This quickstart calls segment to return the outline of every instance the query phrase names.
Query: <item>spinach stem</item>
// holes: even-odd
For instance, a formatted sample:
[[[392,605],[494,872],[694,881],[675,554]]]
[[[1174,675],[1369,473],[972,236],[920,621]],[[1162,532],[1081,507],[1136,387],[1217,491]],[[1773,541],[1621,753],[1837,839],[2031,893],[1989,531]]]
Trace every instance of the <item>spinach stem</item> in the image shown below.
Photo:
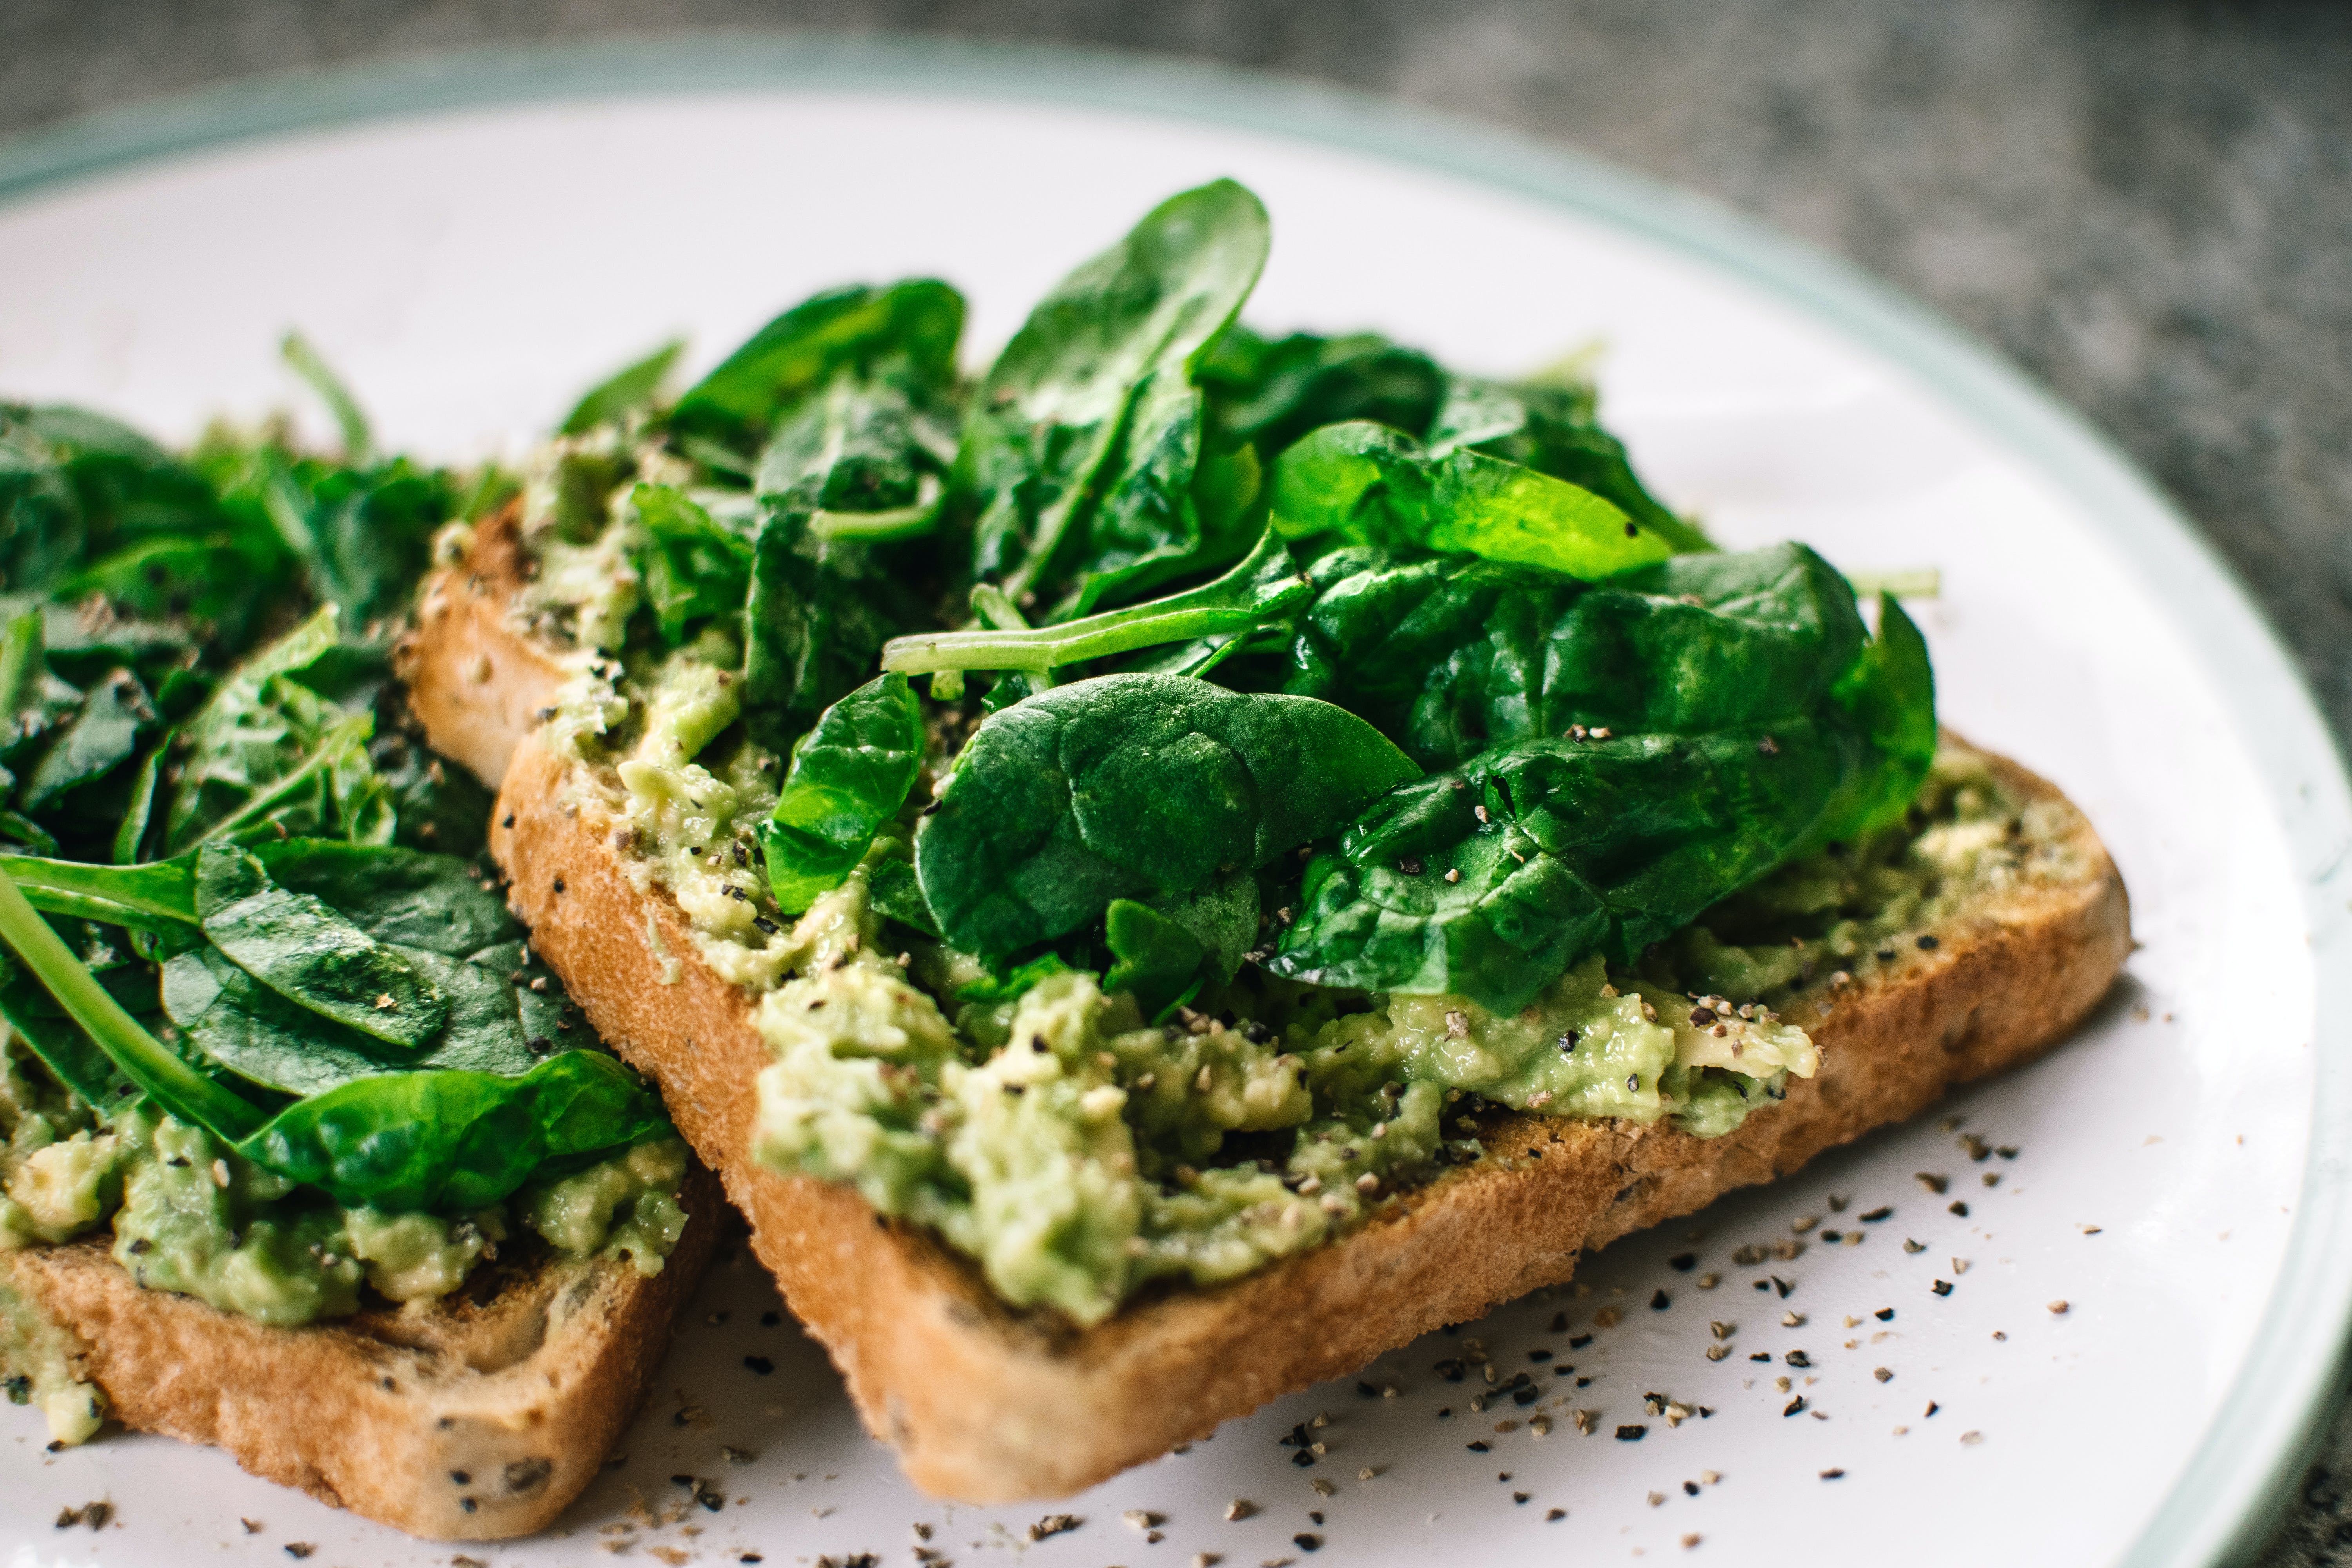
[[[993,627],[898,637],[884,645],[880,668],[912,674],[946,670],[1009,669],[1034,672],[1149,647],[1222,634],[1237,634],[1289,613],[1313,590],[1292,565],[1280,538],[1269,530],[1248,557],[1219,578],[1191,591],[1055,626],[1006,629]],[[987,619],[980,589],[974,591],[974,610]]]
[[[831,510],[819,509],[810,514],[807,525],[811,533],[824,539],[877,542],[919,536],[930,531],[937,518],[945,489],[940,479],[928,473],[920,477],[916,502],[907,507],[876,511]]]
[[[205,1127],[230,1142],[242,1142],[268,1121],[259,1110],[188,1065],[146,1032],[99,982],[33,907],[5,866],[0,866],[0,936],[67,1012],[130,1079],[174,1116]]]

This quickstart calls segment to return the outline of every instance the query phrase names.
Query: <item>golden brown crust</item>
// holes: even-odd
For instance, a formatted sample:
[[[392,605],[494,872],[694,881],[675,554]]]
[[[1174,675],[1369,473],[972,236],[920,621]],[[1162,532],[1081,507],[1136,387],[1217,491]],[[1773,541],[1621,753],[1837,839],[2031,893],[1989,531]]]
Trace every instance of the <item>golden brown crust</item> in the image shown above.
[[[919,1230],[884,1220],[851,1190],[758,1168],[746,1155],[767,1048],[750,1026],[748,996],[698,963],[688,923],[671,900],[636,891],[595,791],[568,789],[569,764],[524,736],[510,751],[492,844],[537,944],[606,1040],[661,1084],[676,1121],[753,1225],[753,1247],[803,1322],[830,1350],[870,1431],[897,1446],[908,1477],[932,1494],[985,1502],[1068,1495],[1282,1394],[1354,1369],[1385,1350],[1571,1273],[1580,1252],[1791,1170],[1822,1150],[1915,1114],[1957,1083],[2022,1062],[2062,1039],[2104,994],[2130,947],[2122,880],[2087,823],[2067,807],[2067,846],[2085,872],[2061,886],[2030,885],[1937,931],[1941,944],[1833,994],[1826,980],[1783,1010],[1823,1047],[1822,1072],[1730,1135],[1703,1142],[1669,1127],[1515,1116],[1486,1139],[1491,1157],[1407,1195],[1350,1237],[1223,1287],[1156,1293],[1090,1331],[1002,1305],[969,1264]],[[408,654],[413,670],[514,658],[499,592],[458,595],[444,586]],[[436,745],[460,755],[441,726],[493,722],[491,703],[420,707]],[[2011,763],[1990,763],[2019,798],[2061,801],[2054,787]],[[649,935],[678,966],[674,984],[657,984]],[[466,749],[492,755],[501,743],[476,739]]]
[[[497,1540],[541,1530],[589,1483],[642,1396],[708,1260],[722,1219],[714,1182],[697,1166],[681,1194],[690,1221],[660,1274],[648,1278],[617,1260],[481,1266],[457,1294],[425,1310],[383,1310],[301,1328],[272,1328],[184,1296],[142,1289],[110,1256],[109,1237],[0,1254],[0,1281],[78,1340],[74,1371],[106,1392],[111,1414],[129,1426],[223,1447],[247,1471],[421,1537],[452,1540]]]

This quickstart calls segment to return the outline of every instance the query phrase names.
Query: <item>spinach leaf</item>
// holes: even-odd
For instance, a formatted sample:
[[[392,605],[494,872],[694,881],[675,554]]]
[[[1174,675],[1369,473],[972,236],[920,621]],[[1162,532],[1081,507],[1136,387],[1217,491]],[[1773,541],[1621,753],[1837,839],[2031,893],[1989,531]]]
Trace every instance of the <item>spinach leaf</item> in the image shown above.
[[[1048,952],[998,973],[994,972],[963,984],[955,994],[959,1001],[990,1004],[1013,1002],[1039,983],[1055,974],[1071,972],[1073,966],[1057,952]]]
[[[951,287],[935,280],[915,279],[883,288],[853,285],[821,293],[772,320],[680,398],[667,416],[672,430],[747,455],[757,448],[779,417],[844,371],[861,369],[886,356],[900,358],[925,378],[950,380],[963,319],[963,300]]]
[[[1386,991],[1462,994],[1499,1013],[1512,1012],[1594,950],[1624,963],[1818,837],[1846,784],[1872,763],[1864,740],[1833,716],[1704,733],[1521,742],[1484,753],[1458,769],[1413,782],[1384,796],[1307,869],[1299,915],[1265,967],[1296,981]]]
[[[47,442],[22,423],[23,410],[0,405],[0,587],[40,590],[60,578],[79,562],[86,546],[87,533],[77,496]]]
[[[1493,744],[1567,733],[1575,725],[1629,732],[1727,730],[1813,711],[1862,653],[1867,635],[1845,582],[1815,552],[1798,544],[1738,553],[1681,555],[1594,585],[1527,567],[1458,557],[1405,556],[1368,547],[1334,551],[1311,565],[1314,602],[1297,619],[1284,689],[1336,701],[1371,720],[1426,767],[1454,766]]]
[[[667,374],[686,347],[683,340],[671,340],[649,354],[621,368],[583,395],[557,428],[562,436],[580,436],[601,425],[619,420],[626,413],[651,405]]]
[[[1622,443],[1597,423],[1597,398],[1590,384],[1581,381],[1507,384],[1454,375],[1447,378],[1444,396],[1424,437],[1433,454],[1440,456],[1465,446],[1567,481],[1605,498],[1681,552],[1713,549],[1704,534],[1660,503],[1636,476]]]
[[[942,342],[869,340],[863,359],[843,361],[780,420],[761,455],[754,477],[761,515],[752,552],[746,623],[745,722],[752,740],[782,751],[827,707],[868,679],[879,647],[893,632],[924,618],[917,587],[923,563],[893,552],[891,542],[929,531],[937,518],[950,440],[944,415],[953,396],[952,332]]]
[[[202,848],[196,868],[196,907],[205,934],[220,955],[295,1005],[385,1043],[413,1050],[438,1032],[450,1015],[449,997],[430,976],[396,949],[381,943],[311,894],[290,891],[273,881],[259,858],[232,845],[214,842]]]
[[[1340,574],[1310,616],[1359,617],[1371,642],[1321,650],[1335,697],[1398,726],[1418,755],[1455,771],[1402,788],[1375,804],[1306,875],[1299,915],[1267,967],[1293,978],[1412,993],[1458,991],[1506,1012],[1594,950],[1625,962],[1775,867],[1898,816],[1923,780],[1936,743],[1932,683],[1923,641],[1898,606],[1882,602],[1880,636],[1868,640],[1845,584],[1809,550],[1791,545],[1736,555],[1685,555],[1594,587],[1533,581],[1521,569],[1424,562]],[[1444,658],[1380,637],[1393,626],[1455,643]],[[1417,672],[1378,690],[1382,668]]]
[[[1876,635],[1833,689],[1832,699],[1864,734],[1879,765],[1859,773],[1829,815],[1820,842],[1856,837],[1898,818],[1916,795],[1932,764],[1937,743],[1933,675],[1924,638],[1891,593],[1879,595],[1880,620]]]
[[[25,810],[37,812],[68,790],[105,777],[128,762],[157,716],[148,695],[127,668],[100,680],[83,697],[79,711],[66,721],[32,768],[18,796]]]
[[[1202,982],[1201,970],[1208,950],[1184,927],[1139,901],[1114,899],[1105,910],[1106,943],[1117,960],[1102,978],[1104,991],[1132,993],[1146,1019],[1154,1023],[1196,994]]]
[[[752,560],[752,542],[715,521],[709,512],[683,490],[666,485],[639,483],[631,493],[631,504],[650,542],[641,560],[646,602],[662,641],[671,647],[683,646],[697,628],[717,617],[741,614],[749,590]]]
[[[797,915],[845,879],[865,856],[877,830],[901,809],[920,769],[925,743],[920,709],[904,676],[890,672],[869,682],[826,709],[793,751],[790,767],[772,813],[761,832],[767,876],[782,912]]]
[[[609,1152],[671,1132],[658,1099],[615,1059],[601,1052],[581,1050],[556,1056],[519,1079],[468,1071],[416,1071],[356,1079],[289,1106],[238,1144],[241,1152],[280,1175],[323,1189],[340,1202],[394,1210],[469,1211],[505,1198],[547,1163]]]
[[[457,511],[457,498],[447,475],[416,469],[403,458],[368,468],[331,468],[311,462],[280,466],[264,493],[269,514],[308,567],[315,591],[341,608],[353,626],[369,627],[404,610],[429,563],[432,535]]]
[[[1192,492],[1205,405],[1191,376],[1255,283],[1269,246],[1266,215],[1255,196],[1228,179],[1178,195],[1150,212],[1124,239],[1069,274],[1035,309],[986,375],[976,397],[957,464],[958,486],[974,517],[975,571],[1022,602],[1032,593],[1059,595],[1058,615],[1083,614],[1096,605],[1240,554],[1248,535],[1236,517],[1203,516]]]
[[[467,960],[452,959],[425,949],[385,945],[435,984],[447,999],[446,1023],[418,1051],[400,1048],[336,1023],[265,986],[215,948],[203,948],[174,955],[163,964],[161,992],[163,1010],[205,1057],[257,1085],[296,1095],[322,1092],[352,1079],[408,1070],[460,1069],[515,1077],[530,1072],[558,1047],[562,999],[519,987],[509,977],[525,955],[520,942],[485,950]]]
[[[12,970],[0,984],[0,1016],[48,1068],[60,1083],[94,1107],[109,1107],[135,1090],[110,1060],[27,974]]]
[[[889,858],[879,861],[869,875],[868,900],[875,912],[932,940],[939,941],[941,935],[922,895],[912,863],[904,859]]]
[[[1237,868],[1202,888],[1150,900],[1115,900],[1106,909],[1104,943],[1115,961],[1102,979],[1105,991],[1131,991],[1147,1019],[1159,1024],[1207,984],[1230,981],[1256,941],[1260,924],[1257,878],[1249,871]]]
[[[991,716],[977,731],[915,842],[921,891],[947,941],[973,953],[1011,953],[1097,921],[1112,900],[1187,893],[1332,832],[1391,785],[1415,773],[1412,763],[1369,725],[1334,706],[1297,698],[1235,693],[1197,679],[1125,673],[1055,688]]]
[[[1368,420],[1418,437],[1429,427],[1447,385],[1444,374],[1427,355],[1369,332],[1330,338],[1304,332],[1269,341],[1237,323],[1218,340],[1195,376],[1209,395],[1211,424],[1223,446],[1248,445],[1267,462],[1308,431],[1326,425]]]
[[[458,958],[520,939],[523,932],[499,893],[482,884],[467,863],[453,856],[323,839],[258,842],[250,852],[275,883],[296,893],[315,897],[377,941]]]
[[[771,510],[755,542],[747,623],[743,722],[751,739],[772,751],[782,752],[830,705],[869,679],[880,649],[895,632],[918,619],[908,579],[870,544],[819,534],[803,510]]]
[[[384,783],[371,763],[367,746],[375,727],[370,712],[351,713],[302,682],[307,674],[326,679],[337,648],[339,613],[331,604],[239,667],[180,729],[179,778],[163,821],[163,852],[174,856],[207,838],[253,837],[281,824],[291,836],[341,836],[360,841],[383,842],[393,836],[396,821]]]
[[[1675,546],[1597,494],[1526,468],[1462,447],[1438,457],[1426,452],[1412,438],[1382,426],[1360,422],[1321,427],[1291,447],[1276,465],[1272,493],[1272,524],[1293,540],[1336,533],[1345,542],[1473,553],[1486,559],[1535,565],[1585,580],[1602,578],[1668,557]]]
[[[782,510],[805,512],[810,530],[821,537],[871,542],[913,537],[929,531],[937,520],[943,493],[942,472],[953,458],[954,436],[949,411],[954,388],[944,377],[929,376],[907,355],[892,354],[864,369],[841,371],[781,423],[761,456],[754,476],[754,489]]]

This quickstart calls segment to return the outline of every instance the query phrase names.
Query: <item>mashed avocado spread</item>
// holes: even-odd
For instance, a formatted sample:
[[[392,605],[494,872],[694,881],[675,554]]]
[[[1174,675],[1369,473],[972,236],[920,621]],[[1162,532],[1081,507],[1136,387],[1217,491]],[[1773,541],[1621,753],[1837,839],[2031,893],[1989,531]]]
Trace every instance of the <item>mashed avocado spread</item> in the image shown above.
[[[756,1023],[776,1055],[761,1077],[755,1156],[772,1167],[853,1185],[881,1212],[927,1226],[974,1258],[1003,1299],[1097,1322],[1150,1280],[1215,1283],[1333,1238],[1448,1164],[1481,1159],[1481,1120],[1499,1109],[1647,1123],[1667,1117],[1694,1136],[1722,1136],[1818,1068],[1817,1048],[1772,1005],[1825,969],[1860,974],[1911,955],[1914,937],[1989,885],[2063,868],[2030,866],[2021,808],[1972,758],[1947,755],[1905,818],[1790,866],[1724,902],[1626,970],[1589,957],[1507,1016],[1459,996],[1370,994],[1293,984],[1251,967],[1157,1021],[1089,972],[1051,968],[1024,987],[876,910],[875,880],[909,859],[913,825],[952,752],[936,726],[925,784],[850,879],[795,921],[775,907],[760,864],[758,830],[777,800],[782,763],[744,735],[740,647],[725,628],[669,652],[621,635],[642,595],[640,524],[623,488],[597,505],[579,485],[543,479],[534,494],[568,499],[528,521],[541,572],[514,607],[528,630],[569,647],[572,675],[546,735],[583,766],[572,784],[614,810],[638,885],[667,891],[690,921],[701,960],[759,996]],[[656,976],[675,981],[676,961],[647,928]],[[558,450],[548,471],[589,460]]]
[[[137,1099],[103,1119],[58,1085],[12,1034],[0,1055],[0,1251],[70,1240],[111,1221],[113,1258],[143,1287],[184,1293],[273,1326],[294,1326],[359,1311],[364,1289],[392,1303],[428,1302],[457,1289],[476,1265],[523,1230],[567,1258],[621,1257],[646,1275],[658,1274],[686,1224],[677,1194],[687,1166],[685,1146],[675,1138],[643,1144],[580,1171],[531,1183],[504,1204],[455,1216],[344,1206],[268,1172]],[[56,1441],[71,1444],[93,1435],[102,1415],[101,1395],[72,1376],[69,1339],[19,1293],[0,1280],[0,1365],[11,1400],[42,1406]]]

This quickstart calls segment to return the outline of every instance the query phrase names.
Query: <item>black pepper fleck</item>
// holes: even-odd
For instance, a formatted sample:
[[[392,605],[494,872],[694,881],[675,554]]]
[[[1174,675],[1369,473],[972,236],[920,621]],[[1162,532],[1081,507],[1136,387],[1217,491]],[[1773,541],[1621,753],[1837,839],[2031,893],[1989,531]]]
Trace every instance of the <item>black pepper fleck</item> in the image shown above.
[[[772,1373],[775,1365],[770,1358],[755,1355],[747,1355],[743,1360],[743,1364],[755,1373],[763,1376]]]

